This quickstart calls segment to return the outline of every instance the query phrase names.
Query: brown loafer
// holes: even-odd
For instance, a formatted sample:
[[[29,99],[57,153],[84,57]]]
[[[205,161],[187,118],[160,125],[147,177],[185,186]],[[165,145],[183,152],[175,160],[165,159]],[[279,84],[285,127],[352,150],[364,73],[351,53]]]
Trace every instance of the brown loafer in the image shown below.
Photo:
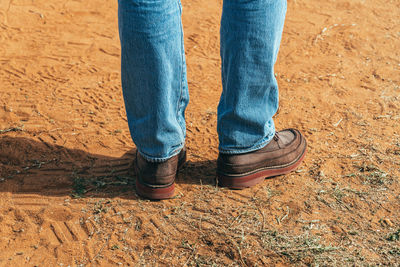
[[[136,182],[136,191],[139,196],[153,200],[158,200],[171,198],[174,194],[175,183],[175,179],[178,171],[186,161],[186,149],[184,147],[179,154],[163,162],[150,162],[144,159],[137,151],[135,163],[135,169],[137,177]]]
[[[256,151],[242,154],[224,154],[220,153],[217,162],[217,179],[220,186],[228,187],[234,189],[241,189],[255,185],[267,178],[288,173],[296,169],[305,157],[306,149],[306,141],[304,136],[296,129],[288,129],[276,133],[273,139],[264,147]]]

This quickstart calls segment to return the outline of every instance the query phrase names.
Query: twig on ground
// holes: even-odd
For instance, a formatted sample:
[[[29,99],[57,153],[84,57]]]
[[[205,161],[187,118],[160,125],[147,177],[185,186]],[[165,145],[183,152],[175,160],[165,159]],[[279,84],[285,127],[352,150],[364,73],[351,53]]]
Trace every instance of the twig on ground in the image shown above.
[[[313,247],[300,248],[284,250],[279,251],[275,251],[275,253],[279,254],[286,253],[299,252],[311,250],[322,251],[332,251],[340,249],[336,247],[329,247],[315,246]]]
[[[248,266],[246,262],[244,261],[241,250],[239,246],[236,241],[232,238],[230,238],[231,244],[235,246],[238,252],[240,260],[243,265],[244,266]]]
[[[255,205],[258,210],[260,213],[262,217],[262,222],[261,231],[264,231],[265,223],[265,217],[264,213],[260,208],[258,205]]]
[[[287,211],[287,212],[282,218],[276,217],[276,219],[278,223],[279,224],[288,217],[290,212],[290,208],[287,206],[286,205]]]
[[[109,234],[106,239],[106,241],[100,249],[98,253],[94,256],[90,262],[93,262],[96,258],[100,256],[100,255],[104,249],[106,245],[108,245],[110,238],[111,238],[111,234]]]
[[[22,127],[12,127],[10,128],[5,129],[1,130],[0,129],[0,134],[6,133],[8,132],[12,132],[23,131]]]

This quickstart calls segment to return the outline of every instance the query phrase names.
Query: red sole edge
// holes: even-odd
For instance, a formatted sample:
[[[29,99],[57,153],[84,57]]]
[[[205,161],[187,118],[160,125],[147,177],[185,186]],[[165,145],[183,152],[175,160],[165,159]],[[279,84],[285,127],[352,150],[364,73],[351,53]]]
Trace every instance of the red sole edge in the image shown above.
[[[240,177],[234,177],[226,176],[219,174],[217,176],[218,184],[223,187],[227,187],[233,189],[242,189],[250,187],[262,182],[266,178],[272,177],[289,173],[296,169],[302,162],[305,157],[306,153],[304,150],[303,155],[293,164],[284,168],[274,169],[263,170],[252,174]]]
[[[169,186],[161,188],[153,188],[142,184],[137,180],[136,183],[136,193],[142,197],[147,198],[153,200],[159,200],[172,198],[174,194],[175,189],[175,185],[174,183]]]

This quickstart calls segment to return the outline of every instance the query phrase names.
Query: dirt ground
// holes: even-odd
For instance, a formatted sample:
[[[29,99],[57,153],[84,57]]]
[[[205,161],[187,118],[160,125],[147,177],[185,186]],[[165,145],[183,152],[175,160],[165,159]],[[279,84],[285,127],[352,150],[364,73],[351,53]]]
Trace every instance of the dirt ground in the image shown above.
[[[135,194],[134,177],[130,169],[135,149],[128,130],[121,90],[120,75],[120,52],[117,22],[117,1],[84,0],[0,0],[0,266],[209,266],[355,266],[400,266],[400,2],[396,0],[289,0],[287,17],[276,72],[280,88],[280,109],[276,117],[277,129],[292,127],[300,129],[307,137],[309,148],[305,163],[294,173],[267,180],[254,188],[236,191],[216,187],[214,182],[217,156],[216,109],[221,90],[219,48],[219,25],[222,0],[183,0],[183,18],[191,100],[187,112],[189,162],[177,178],[177,196],[169,201],[152,202],[141,199]]]

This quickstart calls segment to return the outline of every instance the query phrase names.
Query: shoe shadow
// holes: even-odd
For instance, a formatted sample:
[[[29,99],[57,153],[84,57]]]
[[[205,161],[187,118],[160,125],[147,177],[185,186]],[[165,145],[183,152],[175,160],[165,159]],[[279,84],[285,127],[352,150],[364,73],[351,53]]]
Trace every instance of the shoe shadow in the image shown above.
[[[1,136],[0,141],[0,192],[8,192],[16,194],[36,194],[46,196],[72,196],[77,198],[82,197],[103,197],[108,198],[119,197],[129,199],[138,199],[134,186],[136,177],[133,170],[133,162],[137,149],[131,149],[119,158],[89,153],[82,150],[73,149],[21,137]],[[197,184],[201,185],[210,184],[215,185],[215,160],[201,160],[192,161],[188,161],[180,171],[176,180],[176,184]]]

